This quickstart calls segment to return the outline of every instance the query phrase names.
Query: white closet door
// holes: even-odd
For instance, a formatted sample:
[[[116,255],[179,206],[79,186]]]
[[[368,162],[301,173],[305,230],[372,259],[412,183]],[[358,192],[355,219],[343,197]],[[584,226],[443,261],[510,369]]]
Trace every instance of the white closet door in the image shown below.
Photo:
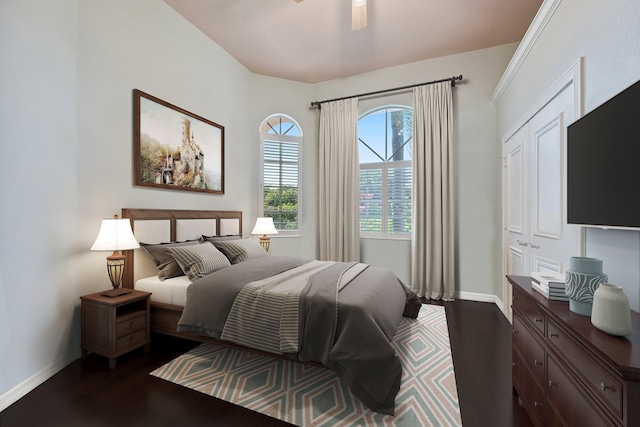
[[[519,275],[525,275],[530,271],[529,238],[529,165],[529,125],[527,124],[515,133],[506,143],[504,156],[505,162],[506,202],[505,229],[507,234],[506,261],[506,274]]]
[[[505,142],[503,149],[504,167],[503,213],[504,221],[504,274],[527,275],[534,271],[563,273],[568,267],[570,257],[580,255],[580,227],[566,225],[566,127],[574,121],[574,87],[571,83],[561,91]],[[505,309],[510,306],[511,288],[505,281],[504,294]]]
[[[531,271],[563,273],[568,267],[570,257],[580,255],[579,227],[566,224],[566,127],[574,121],[574,96],[573,85],[569,85],[531,119],[529,124],[530,186],[529,208],[530,216],[530,228],[529,247],[531,251],[530,266]]]

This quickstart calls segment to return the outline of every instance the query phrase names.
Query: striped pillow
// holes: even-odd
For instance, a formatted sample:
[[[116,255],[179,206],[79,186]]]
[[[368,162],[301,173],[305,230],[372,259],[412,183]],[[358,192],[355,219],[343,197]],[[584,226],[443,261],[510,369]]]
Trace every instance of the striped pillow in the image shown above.
[[[233,264],[256,258],[265,257],[269,255],[261,245],[251,238],[246,238],[239,240],[217,241],[212,243],[225,255],[226,255],[230,262]]]
[[[192,281],[231,265],[228,259],[217,249],[210,243],[206,242],[195,246],[171,247],[167,249],[173,256],[183,271]]]
[[[162,282],[166,279],[184,275],[184,273],[172,255],[167,249],[171,247],[182,246],[189,246],[198,245],[202,242],[199,240],[190,240],[182,242],[177,242],[154,244],[147,244],[140,241],[140,245],[153,260],[157,267],[158,271],[158,277]]]

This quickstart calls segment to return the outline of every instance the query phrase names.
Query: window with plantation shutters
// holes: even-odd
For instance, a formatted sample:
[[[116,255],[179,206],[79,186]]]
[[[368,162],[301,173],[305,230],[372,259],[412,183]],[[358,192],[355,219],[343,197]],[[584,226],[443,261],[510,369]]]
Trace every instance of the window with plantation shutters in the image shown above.
[[[261,197],[262,215],[272,218],[279,235],[300,235],[300,193],[301,151],[302,133],[297,123],[289,117],[282,115],[275,115],[267,118],[261,125],[262,170],[261,179],[262,188]]]
[[[387,106],[365,113],[359,120],[360,194],[360,232],[362,237],[411,237],[411,193],[412,189],[411,172],[411,150],[413,117],[411,108],[403,106]]]

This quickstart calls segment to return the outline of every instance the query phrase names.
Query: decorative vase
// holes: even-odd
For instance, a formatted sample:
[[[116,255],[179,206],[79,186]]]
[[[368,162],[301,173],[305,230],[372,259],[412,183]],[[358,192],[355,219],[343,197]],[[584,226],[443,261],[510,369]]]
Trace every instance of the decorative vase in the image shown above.
[[[611,335],[620,336],[630,335],[632,330],[629,301],[622,288],[619,286],[607,283],[601,283],[594,294],[591,321],[594,326],[602,331]]]
[[[569,298],[569,306],[571,311],[578,314],[586,316],[591,316],[592,310],[593,296],[599,285],[607,280],[607,275],[602,273],[602,260],[584,257],[572,257],[570,260],[570,269],[565,273],[566,277],[565,290],[566,294]]]

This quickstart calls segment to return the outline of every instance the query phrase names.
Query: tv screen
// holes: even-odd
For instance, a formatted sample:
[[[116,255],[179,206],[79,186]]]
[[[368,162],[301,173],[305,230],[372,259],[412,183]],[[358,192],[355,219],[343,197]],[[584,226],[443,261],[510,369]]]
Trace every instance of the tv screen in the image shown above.
[[[567,142],[567,219],[569,224],[618,228],[640,228],[640,80],[568,127]]]

